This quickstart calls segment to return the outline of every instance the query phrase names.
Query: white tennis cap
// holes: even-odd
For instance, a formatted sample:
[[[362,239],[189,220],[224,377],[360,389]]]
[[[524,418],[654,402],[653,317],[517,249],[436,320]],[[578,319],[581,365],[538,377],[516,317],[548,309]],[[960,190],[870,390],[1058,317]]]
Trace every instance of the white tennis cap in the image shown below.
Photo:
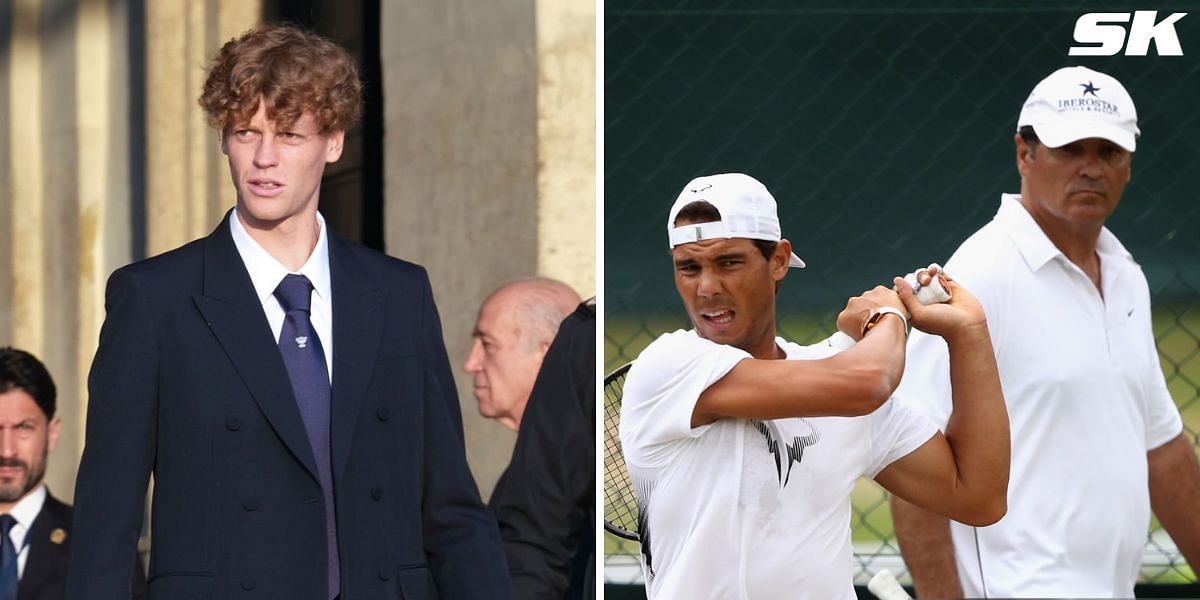
[[[744,238],[777,242],[781,240],[781,230],[775,201],[764,185],[752,177],[739,173],[727,173],[695,178],[686,185],[672,207],[668,217],[667,226],[671,249],[682,244],[711,239]],[[694,202],[706,202],[714,206],[721,216],[721,220],[715,222],[674,226],[675,219],[683,207]],[[805,268],[805,263],[792,252],[788,267]]]
[[[1111,76],[1081,66],[1060,68],[1037,84],[1024,104],[1018,119],[1017,127],[1032,126],[1040,141],[1049,148],[1056,148],[1078,140],[1092,137],[1107,139],[1131,152],[1135,151],[1137,138],[1140,134],[1137,124],[1136,109],[1130,96],[1121,83]]]

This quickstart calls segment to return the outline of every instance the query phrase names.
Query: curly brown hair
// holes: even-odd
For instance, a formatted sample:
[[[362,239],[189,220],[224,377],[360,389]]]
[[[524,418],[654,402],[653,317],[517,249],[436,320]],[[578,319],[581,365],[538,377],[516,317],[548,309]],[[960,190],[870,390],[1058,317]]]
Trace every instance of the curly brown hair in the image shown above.
[[[211,126],[223,132],[249,122],[258,108],[260,97],[265,103],[267,117],[279,127],[291,127],[306,112],[312,114],[321,133],[349,130],[359,119],[362,109],[362,86],[353,57],[343,48],[320,36],[289,25],[275,24],[251,30],[225,43],[214,58],[199,100]]]

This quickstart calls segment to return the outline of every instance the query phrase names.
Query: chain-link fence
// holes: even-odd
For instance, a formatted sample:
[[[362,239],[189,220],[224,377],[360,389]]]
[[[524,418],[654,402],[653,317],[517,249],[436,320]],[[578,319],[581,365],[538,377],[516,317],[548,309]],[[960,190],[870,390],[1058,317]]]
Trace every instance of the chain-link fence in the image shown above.
[[[1018,192],[1013,135],[1019,106],[1037,81],[1059,67],[1080,64],[1117,76],[1135,97],[1142,134],[1129,187],[1109,225],[1145,269],[1154,298],[1154,329],[1169,387],[1183,415],[1187,434],[1195,441],[1200,423],[1200,207],[1195,191],[1200,114],[1194,109],[1200,86],[1200,11],[1175,23],[1184,57],[1142,56],[1068,57],[1076,20],[1086,12],[1133,10],[1085,3],[986,2],[967,8],[960,2],[820,2],[804,3],[763,0],[606,0],[604,21],[605,167],[605,362],[609,369],[634,358],[659,333],[688,325],[672,282],[665,230],[666,212],[682,185],[696,175],[734,171],[751,173],[765,183],[779,201],[784,233],[810,268],[790,275],[779,296],[780,335],[804,343],[827,337],[846,298],[915,265],[945,260],[959,243],[993,216],[1002,192]],[[881,566],[902,571],[885,493],[872,482],[861,482],[854,495],[853,533],[862,583]],[[1169,539],[1154,524],[1147,542],[1143,582],[1192,582],[1195,577]],[[637,579],[636,546],[606,539],[606,580]],[[1200,7],[1160,1],[1158,19]]]

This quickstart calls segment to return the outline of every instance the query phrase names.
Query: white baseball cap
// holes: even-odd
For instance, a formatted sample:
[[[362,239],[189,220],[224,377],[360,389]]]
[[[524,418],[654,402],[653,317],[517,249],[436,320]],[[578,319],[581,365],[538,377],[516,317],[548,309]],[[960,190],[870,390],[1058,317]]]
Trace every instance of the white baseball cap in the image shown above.
[[[781,230],[775,201],[764,185],[752,177],[739,173],[727,173],[695,178],[684,187],[670,210],[667,226],[671,249],[685,243],[712,239],[744,238],[777,242],[781,240]],[[683,207],[694,202],[706,202],[715,207],[721,217],[721,221],[674,226],[675,219]],[[805,268],[805,262],[792,252],[788,267]]]
[[[1136,109],[1130,96],[1121,83],[1111,76],[1080,66],[1060,68],[1037,84],[1025,102],[1019,116],[1017,127],[1031,126],[1042,143],[1048,147],[1056,148],[1084,138],[1105,138],[1131,152],[1135,151],[1137,138],[1140,134],[1137,124]]]

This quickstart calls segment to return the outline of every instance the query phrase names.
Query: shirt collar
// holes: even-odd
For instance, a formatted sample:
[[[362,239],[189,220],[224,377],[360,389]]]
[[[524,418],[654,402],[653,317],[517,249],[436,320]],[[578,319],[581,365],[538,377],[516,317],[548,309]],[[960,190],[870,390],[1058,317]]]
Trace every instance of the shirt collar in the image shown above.
[[[260,303],[265,303],[272,296],[280,281],[291,272],[274,258],[251,237],[237,217],[237,210],[235,207],[230,213],[229,219],[231,232],[235,245],[249,273]],[[317,211],[316,215],[319,226],[319,234],[317,242],[310,256],[298,272],[308,278],[313,286],[315,293],[328,302],[331,297],[331,291],[328,252],[328,241],[326,224],[321,214]]]
[[[1123,245],[1111,231],[1104,227],[1101,232],[1097,244],[1097,251],[1103,255],[1112,256],[1126,259],[1133,261],[1132,255]]]
[[[27,531],[40,512],[47,496],[47,490],[44,483],[39,483],[34,489],[27,494],[15,504],[9,513],[15,518],[18,524],[24,527]]]
[[[1002,194],[1001,205],[994,219],[1004,225],[1030,269],[1036,271],[1059,255],[1065,257],[1053,243],[1021,203],[1019,194]],[[1097,251],[1103,255],[1132,259],[1131,255],[1110,231],[1107,227],[1103,227],[1097,243]]]

